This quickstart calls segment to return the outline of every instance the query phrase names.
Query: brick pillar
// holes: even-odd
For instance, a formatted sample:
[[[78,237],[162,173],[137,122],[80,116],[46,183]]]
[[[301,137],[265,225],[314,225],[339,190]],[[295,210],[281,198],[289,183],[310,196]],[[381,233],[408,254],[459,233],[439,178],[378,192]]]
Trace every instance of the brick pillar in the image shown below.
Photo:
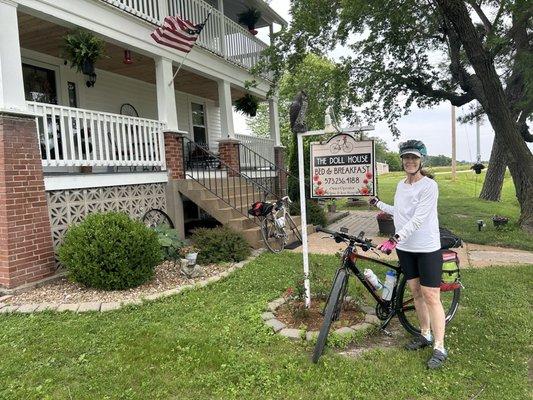
[[[274,162],[277,167],[286,170],[285,160],[285,156],[286,148],[283,146],[274,146]],[[279,194],[286,195],[287,193],[287,183],[288,177],[286,173],[282,171],[279,172],[278,180]]]
[[[219,141],[219,155],[220,159],[230,167],[231,167],[233,171],[228,171],[228,176],[237,176],[240,171],[239,140],[234,139],[224,139]]]
[[[166,131],[164,134],[165,152],[166,166],[169,173],[169,178],[173,180],[185,179],[184,157],[183,144],[183,137],[181,133],[172,131]]]
[[[54,252],[49,214],[44,185],[41,157],[34,117],[4,113],[0,113],[0,287],[12,288],[27,283],[40,280],[55,273]]]

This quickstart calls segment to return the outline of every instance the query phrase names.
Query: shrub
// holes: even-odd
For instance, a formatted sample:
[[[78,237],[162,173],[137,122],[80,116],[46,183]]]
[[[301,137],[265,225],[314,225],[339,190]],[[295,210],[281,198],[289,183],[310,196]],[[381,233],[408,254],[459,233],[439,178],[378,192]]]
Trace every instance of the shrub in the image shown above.
[[[205,264],[229,261],[241,261],[247,258],[251,253],[249,245],[243,235],[228,227],[218,227],[213,229],[201,228],[194,230],[191,241],[199,250],[197,262],[200,264]]]
[[[126,214],[113,212],[92,214],[86,217],[80,224],[70,227],[65,235],[64,242],[59,249],[59,259],[69,272],[69,278],[74,281],[90,287],[107,290],[119,290],[137,286],[151,279],[156,265],[162,258],[157,234],[140,222],[130,219]]]
[[[327,220],[326,215],[324,210],[316,201],[312,200],[307,200],[306,204],[307,222],[309,224],[324,226],[327,225]],[[290,211],[291,215],[300,215],[300,206],[299,202],[294,202],[291,204]]]
[[[164,224],[154,227],[153,229],[156,233],[158,237],[158,241],[161,248],[162,254],[164,260],[171,261],[175,262],[181,258],[180,256],[181,250],[184,246],[184,242],[180,240],[177,230],[171,228]]]

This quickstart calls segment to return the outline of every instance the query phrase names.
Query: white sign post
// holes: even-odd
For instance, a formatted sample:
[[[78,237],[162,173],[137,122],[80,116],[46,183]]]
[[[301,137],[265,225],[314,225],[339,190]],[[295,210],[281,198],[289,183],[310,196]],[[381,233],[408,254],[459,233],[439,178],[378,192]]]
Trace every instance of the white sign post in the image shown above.
[[[323,130],[316,130],[314,131],[309,131],[297,134],[297,149],[298,153],[299,175],[300,208],[301,212],[302,251],[303,255],[304,277],[305,299],[305,304],[306,308],[309,308],[311,304],[311,297],[309,275],[308,241],[307,234],[306,209],[305,184],[304,162],[303,147],[303,136],[315,136],[322,135],[326,132]],[[374,126],[367,126],[363,127],[352,127],[341,130],[343,133],[364,131],[369,130],[373,130]]]

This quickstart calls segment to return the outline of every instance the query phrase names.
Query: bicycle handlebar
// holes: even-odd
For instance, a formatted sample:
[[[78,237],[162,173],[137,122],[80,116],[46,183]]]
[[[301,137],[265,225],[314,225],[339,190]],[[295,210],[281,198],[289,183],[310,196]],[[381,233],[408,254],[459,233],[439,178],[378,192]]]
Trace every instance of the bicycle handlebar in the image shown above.
[[[319,226],[315,228],[317,232],[323,232],[331,235],[336,239],[346,240],[353,241],[359,244],[364,246],[368,246],[368,248],[377,248],[377,246],[371,243],[371,240],[358,237],[344,233],[330,230],[326,229],[322,227]]]

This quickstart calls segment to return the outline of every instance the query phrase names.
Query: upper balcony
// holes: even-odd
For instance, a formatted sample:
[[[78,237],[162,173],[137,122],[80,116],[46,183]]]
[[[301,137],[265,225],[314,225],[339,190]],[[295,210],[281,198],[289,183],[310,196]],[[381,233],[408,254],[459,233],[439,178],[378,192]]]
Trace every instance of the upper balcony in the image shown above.
[[[258,63],[262,53],[269,45],[257,38],[236,22],[237,14],[252,6],[261,11],[261,18],[255,27],[260,28],[270,26],[272,31],[273,24],[287,25],[285,21],[262,0],[248,1],[249,5],[245,5],[242,1],[234,0],[210,0],[206,1],[200,0],[96,0],[101,1],[151,23],[155,25],[161,25],[164,18],[169,15],[177,15],[192,22],[197,23],[203,22],[210,11],[211,17],[198,39],[197,45],[225,59],[246,69],[250,69]]]

